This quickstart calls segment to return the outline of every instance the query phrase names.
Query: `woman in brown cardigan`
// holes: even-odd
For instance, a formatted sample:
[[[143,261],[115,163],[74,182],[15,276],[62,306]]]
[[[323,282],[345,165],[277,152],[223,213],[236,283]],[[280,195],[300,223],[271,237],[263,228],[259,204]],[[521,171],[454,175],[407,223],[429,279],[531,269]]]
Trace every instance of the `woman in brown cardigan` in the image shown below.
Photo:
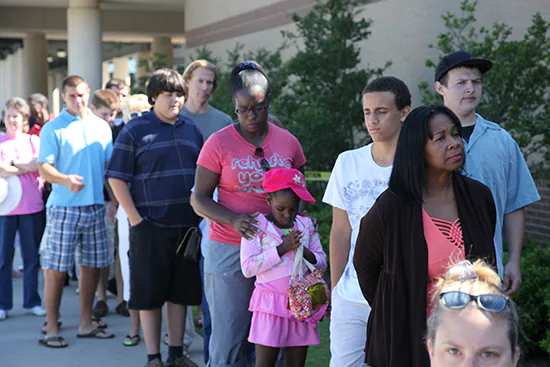
[[[423,340],[425,336],[429,293],[437,276],[442,275],[451,260],[484,258],[494,263],[495,252],[493,242],[496,217],[496,210],[490,190],[484,184],[460,175],[464,160],[460,121],[452,111],[443,106],[422,106],[412,111],[403,123],[398,143],[388,189],[380,196],[375,204],[362,220],[354,258],[354,262],[362,292],[372,308],[367,330],[366,363],[373,367],[423,367],[429,365],[427,352]]]

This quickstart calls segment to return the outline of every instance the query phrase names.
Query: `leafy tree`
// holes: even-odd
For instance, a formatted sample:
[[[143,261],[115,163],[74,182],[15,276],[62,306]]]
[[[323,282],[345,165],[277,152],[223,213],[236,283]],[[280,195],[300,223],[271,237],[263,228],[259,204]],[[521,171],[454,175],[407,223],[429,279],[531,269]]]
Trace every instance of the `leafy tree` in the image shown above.
[[[460,7],[462,14],[457,15],[449,12],[442,15],[446,31],[439,34],[437,44],[427,46],[439,50],[442,55],[437,61],[427,60],[426,66],[435,69],[436,64],[443,55],[458,50],[463,50],[479,57],[491,60],[495,66],[484,76],[483,97],[478,112],[489,120],[499,123],[512,134],[527,156],[535,152],[545,153],[546,160],[550,155],[546,147],[550,144],[550,100],[548,96],[550,89],[550,24],[538,13],[533,15],[531,25],[521,40],[511,40],[512,28],[504,23],[494,23],[491,28],[477,27],[475,13],[477,1],[463,0]],[[423,103],[441,103],[441,99],[433,89],[432,82],[420,83]]]
[[[288,128],[301,142],[308,160],[308,168],[318,170],[330,170],[337,156],[341,152],[361,145],[367,142],[363,127],[363,116],[361,102],[361,92],[369,78],[382,73],[391,63],[387,62],[383,67],[372,69],[362,69],[358,67],[360,60],[358,43],[366,40],[370,35],[371,20],[360,18],[360,6],[366,4],[368,0],[319,0],[310,13],[302,17],[295,14],[291,17],[297,26],[297,33],[283,32],[284,39],[296,46],[298,51],[287,63],[286,68],[289,78],[289,83],[280,102],[275,105],[274,113],[284,122],[288,124]]]

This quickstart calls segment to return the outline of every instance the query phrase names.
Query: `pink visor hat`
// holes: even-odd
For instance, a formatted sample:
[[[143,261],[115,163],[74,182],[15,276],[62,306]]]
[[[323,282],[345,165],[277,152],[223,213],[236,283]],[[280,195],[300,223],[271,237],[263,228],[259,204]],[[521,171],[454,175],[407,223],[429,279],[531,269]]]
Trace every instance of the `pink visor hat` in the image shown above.
[[[266,192],[266,193],[270,193],[290,188],[298,197],[307,202],[311,203],[315,203],[315,200],[306,188],[306,183],[304,175],[299,170],[292,168],[273,168],[265,173],[262,185]]]

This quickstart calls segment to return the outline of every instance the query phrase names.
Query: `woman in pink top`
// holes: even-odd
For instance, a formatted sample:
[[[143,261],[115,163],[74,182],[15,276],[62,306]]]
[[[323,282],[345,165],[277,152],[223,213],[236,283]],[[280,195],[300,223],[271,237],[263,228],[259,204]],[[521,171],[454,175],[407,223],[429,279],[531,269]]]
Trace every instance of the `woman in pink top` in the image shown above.
[[[30,310],[34,315],[45,316],[45,310],[41,306],[41,299],[37,292],[38,284],[39,259],[38,250],[45,224],[44,205],[42,194],[44,180],[39,176],[36,160],[39,149],[39,137],[23,133],[23,128],[30,115],[30,108],[23,98],[12,98],[7,101],[3,113],[6,126],[6,135],[0,138],[0,177],[17,176],[21,182],[22,190],[22,197],[20,202],[14,210],[6,215],[0,216],[0,320],[6,319],[8,310],[13,307],[12,292],[12,264],[14,252],[14,241],[17,230],[20,234],[24,271],[23,284],[24,288],[23,297],[23,307]]]
[[[258,232],[256,216],[260,213],[268,214],[271,210],[265,199],[265,192],[262,186],[264,172],[270,168],[281,167],[300,169],[306,161],[300,144],[293,135],[267,121],[270,101],[269,86],[266,75],[258,64],[248,61],[235,66],[231,75],[233,99],[239,121],[215,133],[206,142],[198,159],[192,204],[195,210],[203,216],[212,220],[207,248],[204,255],[205,293],[211,311],[212,325],[209,366],[246,366],[247,340],[249,332],[251,315],[248,310],[249,302],[254,286],[254,281],[243,276],[240,265],[240,248],[241,238],[251,239]],[[217,186],[219,195],[217,203],[212,200],[212,193]]]
[[[305,366],[308,346],[320,344],[320,337],[317,323],[324,315],[328,305],[319,305],[317,312],[304,322],[297,321],[288,307],[289,303],[288,291],[297,249],[303,244],[303,257],[321,271],[326,269],[326,256],[322,248],[319,236],[311,219],[297,215],[300,199],[314,204],[314,199],[305,187],[305,179],[302,173],[295,169],[277,168],[266,172],[263,185],[267,194],[266,199],[271,208],[271,213],[267,215],[260,214],[256,217],[260,231],[253,239],[241,239],[241,263],[243,274],[248,278],[256,277],[255,288],[250,303],[249,310],[253,313],[250,332],[248,340],[256,345],[256,366],[275,366],[280,347],[285,349],[285,366]],[[309,270],[302,264],[304,273]]]

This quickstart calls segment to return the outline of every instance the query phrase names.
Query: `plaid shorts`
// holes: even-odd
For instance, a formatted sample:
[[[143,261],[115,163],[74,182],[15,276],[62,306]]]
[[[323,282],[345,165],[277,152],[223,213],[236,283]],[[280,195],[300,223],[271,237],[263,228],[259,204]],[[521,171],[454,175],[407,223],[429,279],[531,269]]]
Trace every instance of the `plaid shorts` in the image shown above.
[[[66,207],[51,207],[47,209],[46,228],[44,236],[42,257],[43,268],[63,272],[69,271],[76,251],[76,257],[80,265],[95,268],[102,268],[108,266],[110,261],[105,224],[105,210],[103,205],[92,205],[88,206]]]

